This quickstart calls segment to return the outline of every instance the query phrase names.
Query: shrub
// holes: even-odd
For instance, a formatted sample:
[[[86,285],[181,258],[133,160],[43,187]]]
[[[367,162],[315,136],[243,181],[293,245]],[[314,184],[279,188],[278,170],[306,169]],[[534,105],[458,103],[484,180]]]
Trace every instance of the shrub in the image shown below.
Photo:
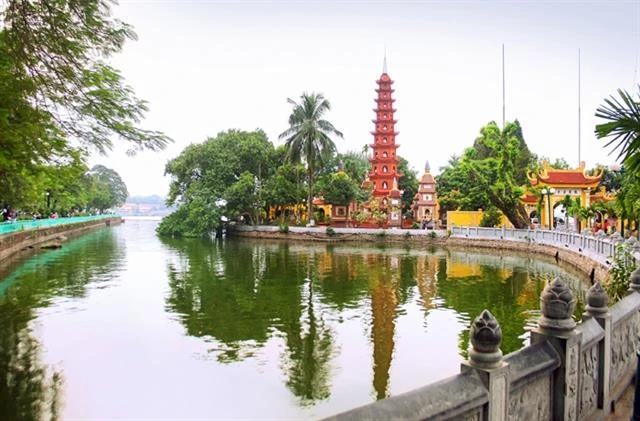
[[[605,288],[610,299],[614,302],[620,299],[626,294],[629,287],[629,282],[631,274],[635,269],[636,265],[635,259],[631,250],[628,244],[622,242],[616,246],[616,250],[611,269],[608,281],[603,285]]]
[[[387,237],[387,234],[386,230],[381,230],[375,234],[377,238],[383,239]]]
[[[283,223],[279,225],[278,230],[281,233],[285,234],[289,233],[289,227],[288,223]]]
[[[480,223],[480,227],[494,227],[500,224],[502,215],[500,211],[495,207],[489,207],[483,214]]]
[[[428,237],[431,239],[433,239],[437,238],[437,235],[435,231],[431,231],[428,233]]]
[[[410,231],[406,231],[404,235],[405,239],[405,240],[409,240],[411,239],[411,235]]]
[[[327,227],[325,231],[326,235],[332,237],[336,235],[336,234],[335,230],[331,227]]]

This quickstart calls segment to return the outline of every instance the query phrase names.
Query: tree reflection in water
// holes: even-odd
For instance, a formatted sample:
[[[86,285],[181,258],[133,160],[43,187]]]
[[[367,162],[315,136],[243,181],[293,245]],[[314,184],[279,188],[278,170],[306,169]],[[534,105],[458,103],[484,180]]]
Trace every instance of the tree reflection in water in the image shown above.
[[[41,360],[41,345],[34,336],[30,322],[36,317],[36,310],[49,306],[54,297],[81,297],[85,295],[87,283],[98,280],[108,281],[116,269],[124,253],[122,246],[118,246],[110,229],[102,229],[66,243],[61,249],[42,252],[3,270],[10,274],[0,282],[0,420],[56,420],[60,418],[64,380],[63,373],[43,364]]]
[[[180,261],[168,263],[168,275],[171,291],[167,301],[168,308],[179,315],[189,335],[213,338],[221,344],[215,350],[217,360],[224,363],[239,361],[254,355],[256,349],[263,346],[270,337],[278,335],[273,330],[283,333],[287,351],[282,357],[283,370],[287,373],[287,385],[303,405],[327,398],[329,394],[329,364],[333,348],[331,331],[319,309],[312,279],[317,278],[313,254],[307,254],[303,260],[289,250],[289,245],[282,243],[267,252],[264,245],[240,242],[212,243],[206,240],[181,240],[163,239],[164,243],[178,252]]]
[[[536,308],[544,280],[536,274],[558,270],[553,262],[546,263],[530,259],[442,249],[406,249],[356,245],[326,245],[229,239],[212,242],[207,240],[163,239],[164,244],[176,251],[176,257],[167,266],[170,289],[166,308],[178,315],[189,335],[200,337],[213,344],[211,352],[219,362],[231,363],[251,357],[270,340],[281,338],[286,348],[279,355],[281,368],[286,376],[285,384],[303,406],[329,398],[331,390],[332,360],[340,351],[336,343],[334,323],[339,323],[346,311],[354,310],[361,315],[372,347],[372,391],[376,400],[389,396],[390,375],[396,343],[396,324],[414,300],[424,315],[424,331],[430,311],[437,309],[453,309],[459,321],[466,324],[485,308],[491,308],[503,327],[504,336],[503,351],[507,353],[522,347],[524,329],[532,309]],[[460,330],[459,353],[465,358],[468,345],[468,329]],[[416,326],[415,335],[423,334]]]

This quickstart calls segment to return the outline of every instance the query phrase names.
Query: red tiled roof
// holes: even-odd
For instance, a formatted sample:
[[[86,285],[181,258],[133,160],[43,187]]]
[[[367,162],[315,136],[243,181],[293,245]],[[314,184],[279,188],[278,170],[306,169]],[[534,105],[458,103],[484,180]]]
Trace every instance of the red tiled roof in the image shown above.
[[[540,181],[542,181],[547,184],[570,185],[591,185],[595,183],[598,183],[601,177],[588,177],[584,175],[584,173],[579,172],[557,171],[547,171],[547,177],[539,176]]]
[[[533,203],[533,204],[537,203],[538,199],[538,196],[532,194],[526,193],[525,196],[521,197],[521,202],[528,203]]]

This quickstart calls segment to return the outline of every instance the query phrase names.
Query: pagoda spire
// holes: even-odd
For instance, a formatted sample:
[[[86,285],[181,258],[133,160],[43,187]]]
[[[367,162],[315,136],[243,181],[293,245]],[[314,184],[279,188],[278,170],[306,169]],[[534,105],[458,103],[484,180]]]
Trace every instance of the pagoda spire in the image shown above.
[[[429,173],[430,171],[430,165],[428,159],[425,164],[425,165],[424,169],[425,173]]]
[[[382,73],[385,74],[387,73],[387,59],[386,50],[385,48],[383,63],[383,69]]]

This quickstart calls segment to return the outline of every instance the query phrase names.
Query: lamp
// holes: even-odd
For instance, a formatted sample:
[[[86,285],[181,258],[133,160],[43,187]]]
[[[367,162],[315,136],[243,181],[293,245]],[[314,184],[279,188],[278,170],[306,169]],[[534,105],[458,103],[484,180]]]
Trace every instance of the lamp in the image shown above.
[[[548,215],[549,221],[548,226],[549,224],[549,230],[552,230],[553,217],[552,212],[551,205],[551,201],[550,197],[555,193],[555,189],[552,187],[545,187],[541,189],[541,192],[543,196],[547,195],[548,205]]]

